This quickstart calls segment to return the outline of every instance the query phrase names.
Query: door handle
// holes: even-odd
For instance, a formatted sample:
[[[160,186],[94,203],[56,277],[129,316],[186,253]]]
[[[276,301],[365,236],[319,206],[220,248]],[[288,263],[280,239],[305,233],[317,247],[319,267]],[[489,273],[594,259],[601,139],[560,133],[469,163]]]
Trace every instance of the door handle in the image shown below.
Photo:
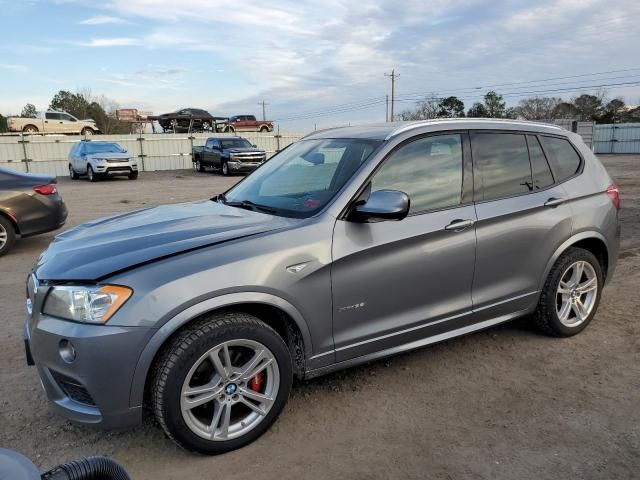
[[[457,220],[454,220],[449,224],[444,227],[445,230],[452,231],[461,231],[474,225],[474,221],[469,219],[465,220],[455,219]]]
[[[558,198],[554,198],[552,197],[547,200],[544,204],[545,208],[546,207],[554,208],[561,204],[565,202],[565,199]]]

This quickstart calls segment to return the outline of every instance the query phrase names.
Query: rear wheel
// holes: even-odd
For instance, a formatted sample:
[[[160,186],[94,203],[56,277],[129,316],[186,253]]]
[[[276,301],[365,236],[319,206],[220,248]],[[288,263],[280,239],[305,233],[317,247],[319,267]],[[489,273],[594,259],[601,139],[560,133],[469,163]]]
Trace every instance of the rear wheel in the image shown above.
[[[69,175],[71,180],[76,180],[80,177],[78,175],[73,168],[71,164],[69,164]]]
[[[290,354],[282,338],[272,329],[257,318],[247,314],[228,312],[202,319],[189,326],[175,337],[160,356],[153,373],[151,401],[155,416],[167,435],[184,448],[204,454],[219,454],[241,447],[255,440],[271,426],[286,404],[291,387],[293,374]]]
[[[231,126],[227,126],[226,128],[225,126],[224,132],[229,133],[234,133],[235,131],[235,127]]]
[[[16,236],[15,230],[13,224],[6,218],[0,215],[0,256],[1,256],[8,252],[12,247],[15,242]]]
[[[97,177],[91,165],[89,165],[91,164],[87,165],[87,175],[88,179],[90,182],[94,182],[97,181]]]
[[[591,252],[578,248],[569,248],[558,260],[551,270],[543,289],[535,315],[536,324],[544,332],[550,335],[564,337],[572,336],[584,330],[594,317],[596,313],[604,283],[602,269],[599,261]]]
[[[269,130],[269,128],[265,125],[264,125],[260,127],[259,131],[262,132],[268,132]]]
[[[39,131],[38,128],[32,125],[27,125],[29,126],[24,127],[23,132],[27,134],[33,134],[38,132]]]

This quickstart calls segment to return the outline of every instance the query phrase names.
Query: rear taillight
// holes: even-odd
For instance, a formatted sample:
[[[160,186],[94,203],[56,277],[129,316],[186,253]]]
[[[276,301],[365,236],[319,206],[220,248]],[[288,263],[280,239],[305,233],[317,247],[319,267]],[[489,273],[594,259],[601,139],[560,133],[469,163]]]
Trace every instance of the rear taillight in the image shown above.
[[[619,190],[616,184],[611,184],[607,189],[606,193],[613,203],[615,207],[619,210],[621,206],[620,198],[619,194]]]
[[[58,191],[57,190],[56,186],[53,184],[48,184],[44,185],[38,186],[33,187],[33,190],[38,193],[44,195],[49,195],[54,194]]]

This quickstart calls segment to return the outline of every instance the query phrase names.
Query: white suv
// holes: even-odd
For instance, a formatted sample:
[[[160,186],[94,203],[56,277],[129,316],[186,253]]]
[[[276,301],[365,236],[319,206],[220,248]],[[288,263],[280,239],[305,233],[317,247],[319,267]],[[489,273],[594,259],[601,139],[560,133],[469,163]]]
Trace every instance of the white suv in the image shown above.
[[[134,180],[138,178],[138,171],[137,160],[121,146],[114,142],[97,141],[83,140],[72,147],[69,156],[69,175],[72,180],[78,179],[81,175],[86,175],[89,181],[93,182],[103,177],[116,176],[128,176],[129,179]]]

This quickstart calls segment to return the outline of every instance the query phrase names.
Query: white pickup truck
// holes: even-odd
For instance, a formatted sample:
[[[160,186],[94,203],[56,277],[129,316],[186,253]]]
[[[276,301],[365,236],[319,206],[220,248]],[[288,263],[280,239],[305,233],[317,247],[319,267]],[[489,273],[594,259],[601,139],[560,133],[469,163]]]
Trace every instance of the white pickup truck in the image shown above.
[[[21,132],[29,134],[40,133],[74,134],[91,135],[100,132],[94,120],[90,119],[80,120],[67,112],[47,111],[45,112],[39,112],[37,118],[15,117],[7,117],[7,124],[9,132]]]

